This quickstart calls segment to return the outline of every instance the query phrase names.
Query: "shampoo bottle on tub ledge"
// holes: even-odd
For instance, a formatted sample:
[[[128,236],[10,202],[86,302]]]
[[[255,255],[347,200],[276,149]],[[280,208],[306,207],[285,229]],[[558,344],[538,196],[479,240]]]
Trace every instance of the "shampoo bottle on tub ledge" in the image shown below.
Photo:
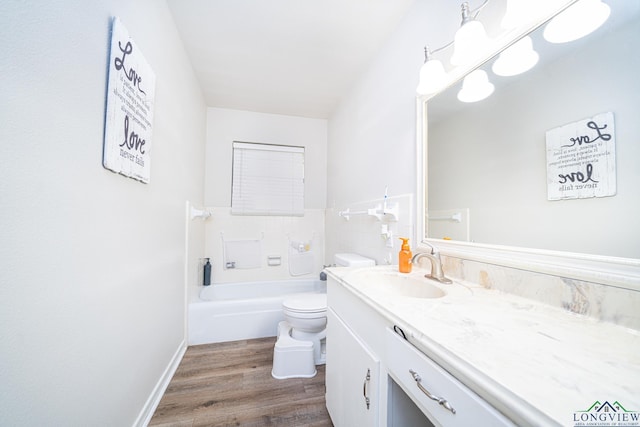
[[[211,267],[210,260],[209,258],[205,258],[206,260],[206,264],[205,264],[203,269],[204,273],[203,282],[203,286],[209,286],[211,283]]]

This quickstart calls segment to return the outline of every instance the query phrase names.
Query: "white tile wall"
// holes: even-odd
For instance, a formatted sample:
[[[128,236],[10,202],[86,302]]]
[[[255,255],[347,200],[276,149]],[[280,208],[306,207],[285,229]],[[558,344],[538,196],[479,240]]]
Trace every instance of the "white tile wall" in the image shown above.
[[[297,278],[316,278],[322,269],[324,260],[324,209],[306,209],[303,217],[269,216],[251,216],[231,215],[229,207],[220,208],[210,207],[206,209],[213,214],[205,223],[205,256],[211,258],[212,268],[212,283],[219,283],[274,280]],[[261,267],[253,269],[225,269],[223,265],[223,235],[225,240],[251,240],[262,239]],[[300,276],[291,276],[289,269],[289,241],[311,241],[311,250],[314,256],[314,269],[311,274]],[[267,256],[281,256],[281,266],[269,266],[267,262]],[[199,280],[197,290],[201,285],[203,280]]]

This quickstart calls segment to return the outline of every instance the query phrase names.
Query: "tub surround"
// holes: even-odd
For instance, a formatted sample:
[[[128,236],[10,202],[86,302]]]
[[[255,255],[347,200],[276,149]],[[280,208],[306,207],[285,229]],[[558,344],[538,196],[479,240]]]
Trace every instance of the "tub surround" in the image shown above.
[[[211,259],[212,269],[212,283],[249,282],[257,280],[266,281],[301,279],[316,279],[323,266],[324,242],[324,209],[305,209],[305,215],[300,217],[232,215],[229,207],[206,206],[205,209],[211,212],[211,218],[206,221],[204,234],[205,252]],[[259,248],[258,263],[252,268],[224,268],[225,253],[223,240],[260,241]],[[294,241],[309,243],[309,251],[304,253],[313,257],[313,273],[292,276],[290,262],[292,255],[298,253],[291,246]],[[193,286],[190,290],[190,302],[198,301],[199,286]],[[270,257],[279,260],[275,263],[270,263]]]
[[[357,279],[359,268],[328,269],[330,277],[394,324],[402,327],[413,345],[516,423],[528,425],[572,424],[574,412],[585,411],[596,401],[617,401],[630,411],[638,411],[640,407],[640,356],[640,331],[575,313],[586,311],[578,307],[585,297],[574,297],[566,308],[555,307],[530,298],[526,298],[491,288],[492,276],[490,272],[480,273],[480,284],[456,279],[453,285],[442,285],[434,281],[428,281],[446,292],[442,298],[411,298],[394,293],[392,287]],[[370,270],[387,274],[398,270],[396,266],[379,266]],[[419,279],[428,271],[415,268],[409,276]],[[582,293],[578,285],[576,293]]]

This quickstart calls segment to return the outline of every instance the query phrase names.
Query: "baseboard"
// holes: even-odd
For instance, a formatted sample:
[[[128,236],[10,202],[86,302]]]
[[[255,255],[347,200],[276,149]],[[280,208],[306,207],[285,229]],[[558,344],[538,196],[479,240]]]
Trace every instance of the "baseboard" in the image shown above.
[[[148,425],[164,393],[167,388],[187,349],[187,344],[185,339],[180,344],[173,357],[163,374],[156,385],[136,420],[133,425],[135,427],[144,427]]]

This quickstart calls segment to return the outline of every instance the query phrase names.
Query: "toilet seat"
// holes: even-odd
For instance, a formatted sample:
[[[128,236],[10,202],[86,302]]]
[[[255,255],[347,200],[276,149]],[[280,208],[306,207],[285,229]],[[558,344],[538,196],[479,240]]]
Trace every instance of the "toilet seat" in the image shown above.
[[[284,317],[292,327],[292,337],[298,338],[304,335],[306,339],[312,339],[306,334],[318,334],[326,328],[327,297],[326,294],[313,294],[297,294],[285,298],[282,305]]]
[[[305,326],[304,324],[300,324],[300,320],[301,321],[312,319],[317,320],[326,318],[326,311],[310,312],[301,312],[291,311],[284,308],[285,319],[289,320],[293,325],[295,327],[299,329],[308,329],[306,328],[318,329],[315,322]],[[326,323],[325,321],[322,324],[323,327]]]
[[[303,294],[297,295],[286,298],[283,302],[283,309],[291,313],[299,314],[303,317],[308,317],[308,315],[319,314],[326,314],[327,306],[327,298],[326,294]]]

